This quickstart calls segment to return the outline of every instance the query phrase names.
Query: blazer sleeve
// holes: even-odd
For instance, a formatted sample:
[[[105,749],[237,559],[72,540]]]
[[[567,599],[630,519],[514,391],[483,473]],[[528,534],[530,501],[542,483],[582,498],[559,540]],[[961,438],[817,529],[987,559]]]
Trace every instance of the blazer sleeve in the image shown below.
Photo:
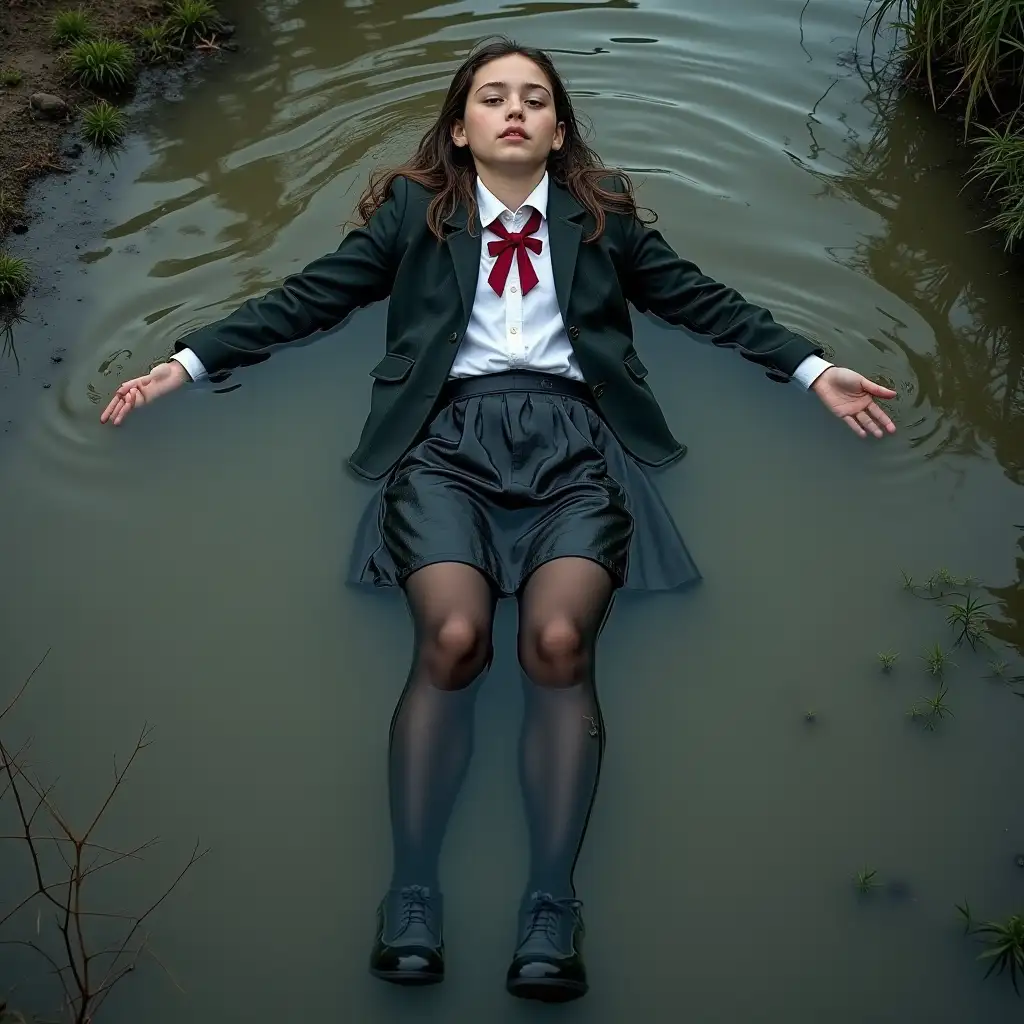
[[[650,229],[633,216],[620,216],[625,238],[625,250],[623,290],[626,298],[641,312],[651,312],[671,325],[687,327],[696,333],[709,336],[714,344],[739,350],[744,357],[768,369],[770,378],[788,380],[807,356],[824,354],[822,348],[776,322],[768,310],[749,302],[737,291],[704,275],[696,265],[678,255],[657,230]]]
[[[269,346],[299,340],[341,322],[355,309],[389,297],[400,258],[400,239],[409,190],[405,178],[396,178],[391,194],[366,225],[352,230],[334,252],[317,259],[262,297],[250,299],[224,318],[184,336],[175,343],[175,353],[190,348],[210,374],[255,361]]]

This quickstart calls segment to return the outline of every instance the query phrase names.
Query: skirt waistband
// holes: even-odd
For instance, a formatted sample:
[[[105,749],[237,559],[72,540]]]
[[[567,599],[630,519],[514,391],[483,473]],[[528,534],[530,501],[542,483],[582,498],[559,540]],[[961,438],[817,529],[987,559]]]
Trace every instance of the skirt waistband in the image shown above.
[[[532,391],[565,396],[593,405],[593,397],[590,387],[584,383],[561,375],[529,370],[521,370],[448,379],[441,393],[442,402],[446,405],[458,399],[489,394],[496,394],[514,391]]]

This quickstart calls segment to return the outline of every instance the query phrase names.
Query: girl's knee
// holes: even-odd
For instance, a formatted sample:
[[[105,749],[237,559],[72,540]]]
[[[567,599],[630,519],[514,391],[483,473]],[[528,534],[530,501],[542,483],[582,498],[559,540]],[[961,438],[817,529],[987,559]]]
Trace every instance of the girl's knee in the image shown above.
[[[520,639],[519,652],[521,666],[529,678],[538,685],[561,687],[571,686],[585,679],[589,669],[590,655],[585,638],[577,625],[565,617],[553,619],[526,629]]]
[[[491,654],[491,637],[487,627],[464,614],[454,613],[441,620],[431,628],[423,639],[419,660],[426,669],[433,685],[443,689],[459,689],[467,686],[479,676],[489,662]]]

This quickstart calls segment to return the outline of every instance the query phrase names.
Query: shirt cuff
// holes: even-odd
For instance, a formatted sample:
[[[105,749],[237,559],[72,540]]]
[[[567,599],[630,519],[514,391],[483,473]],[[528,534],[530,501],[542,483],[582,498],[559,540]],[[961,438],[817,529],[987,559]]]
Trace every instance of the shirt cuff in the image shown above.
[[[798,366],[792,375],[792,379],[802,386],[805,390],[810,388],[817,378],[827,369],[834,365],[818,356],[812,354],[804,359]]]
[[[171,358],[179,362],[185,369],[194,382],[203,379],[208,375],[206,369],[197,355],[190,348],[183,348],[182,350],[172,355]]]

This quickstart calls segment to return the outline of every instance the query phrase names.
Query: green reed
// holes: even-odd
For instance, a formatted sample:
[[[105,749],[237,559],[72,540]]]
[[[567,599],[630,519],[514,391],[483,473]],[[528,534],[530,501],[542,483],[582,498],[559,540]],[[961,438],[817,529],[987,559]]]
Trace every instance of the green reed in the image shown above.
[[[1015,991],[1020,996],[1019,977],[1024,979],[1024,916],[1015,914],[1003,921],[988,921],[976,925],[967,900],[961,905],[956,905],[957,910],[965,920],[964,933],[981,937],[987,946],[986,950],[979,954],[978,959],[990,961],[984,977],[988,978],[993,972],[1000,975],[1008,972]]]
[[[855,875],[853,880],[855,888],[862,894],[868,893],[879,886],[880,883],[876,880],[877,873],[877,869],[864,868]]]
[[[939,721],[946,717],[954,717],[951,709],[945,699],[948,692],[946,685],[940,685],[939,689],[935,696],[930,698],[921,698],[912,705],[908,713],[912,719],[920,720],[927,731],[934,731]]]
[[[954,71],[958,78],[952,90],[966,96],[965,133],[971,125],[979,103],[983,97],[992,97],[998,85],[1015,74],[1019,67],[1024,33],[1019,0],[878,0],[875,11],[871,16],[874,37],[886,24],[893,23],[903,31],[902,53],[911,60],[914,71],[924,73],[935,105],[939,105],[936,97],[935,76],[940,66]]]
[[[31,277],[27,260],[0,252],[0,303],[16,301],[25,295],[28,290],[31,281]]]

